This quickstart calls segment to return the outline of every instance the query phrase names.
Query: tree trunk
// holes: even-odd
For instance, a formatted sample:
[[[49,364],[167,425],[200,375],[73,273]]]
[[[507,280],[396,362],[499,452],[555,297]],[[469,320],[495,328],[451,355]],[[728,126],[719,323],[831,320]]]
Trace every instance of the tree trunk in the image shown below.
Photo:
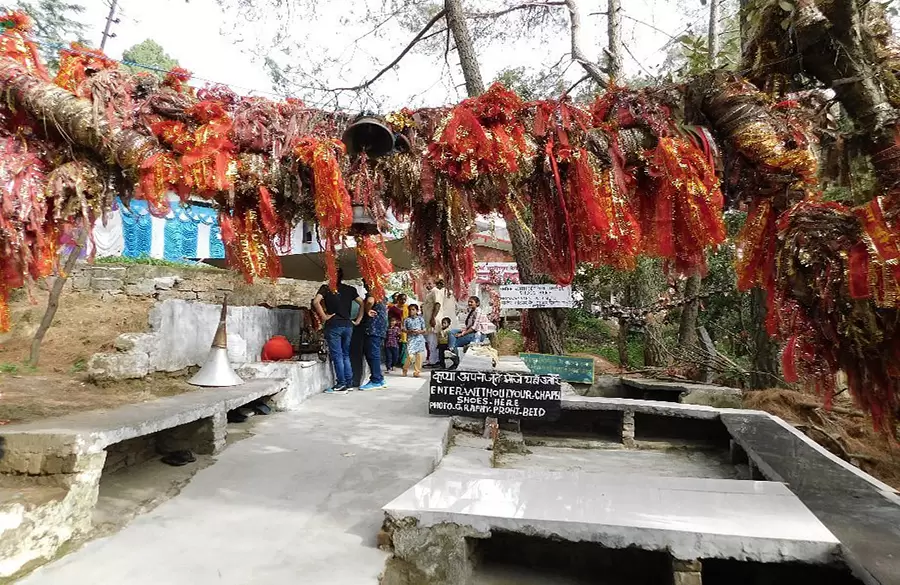
[[[76,244],[67,257],[62,270],[57,276],[55,280],[49,295],[47,308],[33,339],[30,352],[29,363],[32,367],[38,366],[41,344],[44,337],[51,325],[58,309],[60,297],[67,278],[74,268],[78,258],[86,243],[89,230],[85,226],[80,233]]]
[[[516,261],[519,274],[520,282],[527,284],[540,284],[542,279],[534,270],[535,243],[533,236],[520,221],[513,212],[507,212],[505,217],[513,254]],[[547,354],[560,355],[565,354],[565,345],[562,333],[560,311],[553,309],[529,309],[528,314],[538,345],[538,352]]]
[[[617,339],[619,363],[621,367],[626,369],[630,367],[628,351],[628,342],[629,324],[626,319],[619,319],[619,329]]]
[[[645,326],[644,337],[644,365],[647,367],[662,367],[666,365],[665,349],[662,343],[662,332],[660,324],[657,321],[658,318],[651,314],[647,319]]]
[[[611,82],[620,83],[622,79],[623,64],[622,49],[623,45],[621,37],[621,22],[622,20],[620,0],[608,0],[608,47],[607,52],[608,60],[607,71]]]
[[[752,292],[751,313],[751,320],[753,324],[753,366],[750,378],[750,389],[763,389],[777,386],[779,381],[778,346],[774,339],[769,336],[765,328],[766,312],[766,301],[767,293],[759,288],[754,288]]]
[[[94,152],[128,170],[135,175],[139,174],[141,162],[150,155],[168,152],[160,147],[155,139],[131,129],[116,128],[105,119],[97,120],[94,115],[92,101],[75,96],[70,92],[52,83],[40,80],[15,61],[8,58],[0,58],[0,89],[7,100],[22,108],[37,119],[53,128],[58,128],[69,141]]]
[[[698,340],[697,327],[697,323],[699,312],[699,297],[702,281],[700,275],[693,275],[688,278],[685,285],[684,294],[684,299],[693,299],[687,301],[683,306],[680,322],[678,341],[680,347],[685,349],[696,346]]]
[[[702,280],[700,274],[690,276],[685,283],[684,297],[689,300],[683,306],[680,322],[679,333],[679,346],[686,349],[696,346],[698,341],[697,328],[697,322],[699,314],[699,295],[701,290]],[[717,66],[720,43],[718,22],[719,16],[719,0],[710,0],[710,5],[708,29],[708,52],[707,56],[709,68],[714,70]]]
[[[718,20],[719,18],[719,4],[720,0],[710,0],[710,8],[708,30],[708,63],[711,69],[717,68],[718,56],[720,49]]]
[[[581,22],[579,8],[578,4],[576,0],[565,0],[565,4],[569,12],[570,18],[571,51],[572,59],[580,64],[585,70],[590,78],[601,87],[606,84],[606,80],[603,75],[602,69],[588,57],[584,49],[581,33]],[[619,0],[614,0],[617,4]]]
[[[445,8],[449,28],[453,36],[459,56],[468,94],[471,98],[480,94],[485,90],[471,37],[465,19],[461,0],[445,0]],[[539,353],[562,355],[565,349],[561,326],[564,322],[564,312],[557,310],[535,309],[528,311],[528,316],[537,340]],[[540,277],[533,269],[533,261],[535,254],[535,243],[532,235],[525,230],[513,213],[506,213],[506,220],[513,253],[517,263],[521,283],[526,284],[537,284],[541,282]]]
[[[448,25],[454,39],[465,81],[468,96],[473,97],[484,93],[485,89],[471,36],[465,19],[465,15],[462,5],[462,0],[445,0],[445,8]]]

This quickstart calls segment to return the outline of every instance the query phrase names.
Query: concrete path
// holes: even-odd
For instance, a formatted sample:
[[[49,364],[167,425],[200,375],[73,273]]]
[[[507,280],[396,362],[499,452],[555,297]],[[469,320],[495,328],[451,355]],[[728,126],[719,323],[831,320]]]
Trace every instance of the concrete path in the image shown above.
[[[427,393],[420,380],[389,378],[390,389],[341,395],[318,395],[305,402],[298,412],[278,413],[257,423],[252,437],[229,446],[211,467],[201,470],[179,495],[137,519],[117,534],[93,542],[19,582],[28,585],[88,584],[95,585],[194,585],[327,583],[331,585],[376,583],[387,555],[376,548],[375,538],[383,519],[382,507],[431,472],[440,459],[450,420],[427,415]]]

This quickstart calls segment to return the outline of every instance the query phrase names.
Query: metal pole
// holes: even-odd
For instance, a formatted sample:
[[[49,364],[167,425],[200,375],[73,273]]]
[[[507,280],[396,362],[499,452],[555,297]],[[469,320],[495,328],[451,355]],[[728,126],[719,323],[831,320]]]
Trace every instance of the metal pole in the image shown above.
[[[112,24],[114,20],[115,11],[117,7],[117,0],[112,0],[110,4],[110,9],[106,21],[105,27],[100,45],[100,51],[104,50],[107,39],[115,35],[114,33],[110,34],[111,23]]]

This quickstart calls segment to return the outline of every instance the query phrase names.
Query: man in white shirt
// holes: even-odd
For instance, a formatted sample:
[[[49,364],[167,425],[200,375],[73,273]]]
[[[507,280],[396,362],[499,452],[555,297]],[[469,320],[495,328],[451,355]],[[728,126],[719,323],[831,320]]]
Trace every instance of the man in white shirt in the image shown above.
[[[425,283],[427,294],[423,306],[423,314],[426,325],[426,340],[428,351],[428,366],[434,366],[440,363],[437,349],[439,328],[443,317],[448,316],[452,312],[454,303],[448,302],[449,292],[445,289],[443,279],[438,279],[435,283],[430,280]]]

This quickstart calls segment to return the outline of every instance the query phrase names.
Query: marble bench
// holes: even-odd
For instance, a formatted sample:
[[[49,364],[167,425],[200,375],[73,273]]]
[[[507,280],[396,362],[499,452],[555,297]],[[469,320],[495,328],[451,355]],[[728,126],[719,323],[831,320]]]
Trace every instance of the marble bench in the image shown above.
[[[673,559],[691,565],[702,559],[728,559],[766,563],[793,562],[822,565],[838,564],[840,557],[840,541],[781,483],[689,478],[657,478],[641,476],[497,469],[483,469],[468,471],[439,469],[384,507],[396,555],[426,573],[450,575],[461,585],[469,581],[473,567],[466,567],[466,540],[489,538],[494,530],[574,542],[588,542],[614,549],[637,547],[644,550],[668,552]],[[426,563],[419,553],[432,547],[443,547],[440,555],[431,549]],[[436,558],[453,566],[433,567]]]

